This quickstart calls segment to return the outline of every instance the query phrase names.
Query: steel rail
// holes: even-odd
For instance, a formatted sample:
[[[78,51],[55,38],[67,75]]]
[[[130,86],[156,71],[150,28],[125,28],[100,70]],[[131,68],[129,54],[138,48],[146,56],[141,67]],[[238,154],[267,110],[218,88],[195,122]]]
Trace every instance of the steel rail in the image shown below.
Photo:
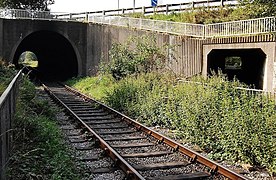
[[[106,142],[87,124],[75,113],[64,103],[44,84],[42,84],[43,87],[46,92],[60,104],[76,119],[82,124],[79,126],[86,128],[89,132],[93,134],[93,137],[97,139],[100,147],[104,150],[105,154],[106,154],[111,157],[111,158],[115,163],[118,166],[126,173],[127,177],[127,179],[141,180],[145,180],[145,178],[135,169],[129,163],[125,161],[123,157],[122,157]]]
[[[172,148],[176,151],[178,151],[190,157],[193,162],[198,162],[210,168],[211,169],[213,174],[217,173],[221,174],[226,177],[233,180],[247,180],[248,178],[238,173],[223,166],[212,160],[208,159],[202,155],[192,150],[187,148],[173,140],[151,129],[134,120],[119,112],[114,109],[109,107],[102,103],[92,98],[87,96],[76,90],[66,85],[63,86],[69,91],[83,98],[88,101],[97,103],[98,104],[109,111],[113,112],[120,116],[121,116],[122,120],[123,120],[129,124],[136,127],[138,130],[142,131],[158,140],[158,141],[166,144]]]

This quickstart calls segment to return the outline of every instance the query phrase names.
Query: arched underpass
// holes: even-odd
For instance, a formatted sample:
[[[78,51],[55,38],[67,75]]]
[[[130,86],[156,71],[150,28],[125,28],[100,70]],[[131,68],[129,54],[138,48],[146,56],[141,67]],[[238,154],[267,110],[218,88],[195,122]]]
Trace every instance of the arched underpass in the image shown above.
[[[58,33],[50,31],[38,31],[29,35],[23,39],[17,48],[15,52],[13,60],[14,60],[14,64],[18,64],[19,57],[23,52],[30,51],[34,53],[37,57],[38,61],[37,74],[41,79],[50,81],[57,80],[64,80],[78,75],[78,62],[76,54],[73,47],[69,41],[63,36]]]
[[[211,75],[212,71],[217,73],[220,69],[225,75],[226,73],[228,77],[231,81],[235,77],[240,81],[246,84],[251,85],[258,89],[263,89],[266,58],[266,54],[259,48],[254,48],[250,49],[214,49],[208,54],[207,59],[207,73]]]

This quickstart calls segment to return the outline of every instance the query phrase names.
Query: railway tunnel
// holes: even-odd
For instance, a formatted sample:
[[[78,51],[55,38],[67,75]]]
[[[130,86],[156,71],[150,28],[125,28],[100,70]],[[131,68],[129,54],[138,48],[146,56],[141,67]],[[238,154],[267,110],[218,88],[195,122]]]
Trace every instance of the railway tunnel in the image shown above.
[[[35,70],[36,75],[43,80],[52,81],[57,81],[57,80],[61,81],[78,75],[78,63],[76,54],[72,45],[64,36],[56,32],[50,31],[37,31],[30,34],[23,39],[20,43],[16,49],[13,60],[15,65],[18,65],[18,61],[23,52],[29,51],[35,54],[37,58],[38,62],[38,66]]]
[[[266,54],[259,48],[253,48],[249,49],[214,49],[208,54],[207,59],[207,72],[210,76],[213,72],[218,73],[219,70],[221,70],[223,74],[226,74],[229,80],[233,80],[235,78],[244,83],[251,86],[253,88],[259,89],[263,89],[266,58]]]

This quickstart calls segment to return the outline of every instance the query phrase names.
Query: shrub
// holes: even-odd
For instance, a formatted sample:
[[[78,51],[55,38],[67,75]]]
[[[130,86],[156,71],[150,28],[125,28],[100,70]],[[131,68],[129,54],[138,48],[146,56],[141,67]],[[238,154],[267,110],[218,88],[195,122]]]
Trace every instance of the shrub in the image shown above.
[[[164,49],[156,46],[156,38],[153,36],[142,36],[140,37],[130,37],[127,42],[123,44],[119,43],[114,43],[109,53],[109,61],[107,62],[102,61],[100,71],[103,73],[108,73],[112,75],[117,81],[129,75],[142,73],[146,73],[154,71],[161,69],[165,66],[165,60],[166,58]]]

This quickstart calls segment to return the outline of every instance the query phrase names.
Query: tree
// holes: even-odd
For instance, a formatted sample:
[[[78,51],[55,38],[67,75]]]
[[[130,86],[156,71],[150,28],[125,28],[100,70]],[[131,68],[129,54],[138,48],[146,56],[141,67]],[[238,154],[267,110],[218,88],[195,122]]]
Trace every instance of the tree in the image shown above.
[[[17,9],[26,9],[37,10],[41,10],[45,11],[49,10],[48,7],[49,5],[54,4],[54,0],[0,0],[0,7],[4,8]]]
[[[252,13],[252,17],[260,17],[275,16],[276,14],[276,0],[240,0],[241,4],[245,6],[246,10],[247,10]]]

